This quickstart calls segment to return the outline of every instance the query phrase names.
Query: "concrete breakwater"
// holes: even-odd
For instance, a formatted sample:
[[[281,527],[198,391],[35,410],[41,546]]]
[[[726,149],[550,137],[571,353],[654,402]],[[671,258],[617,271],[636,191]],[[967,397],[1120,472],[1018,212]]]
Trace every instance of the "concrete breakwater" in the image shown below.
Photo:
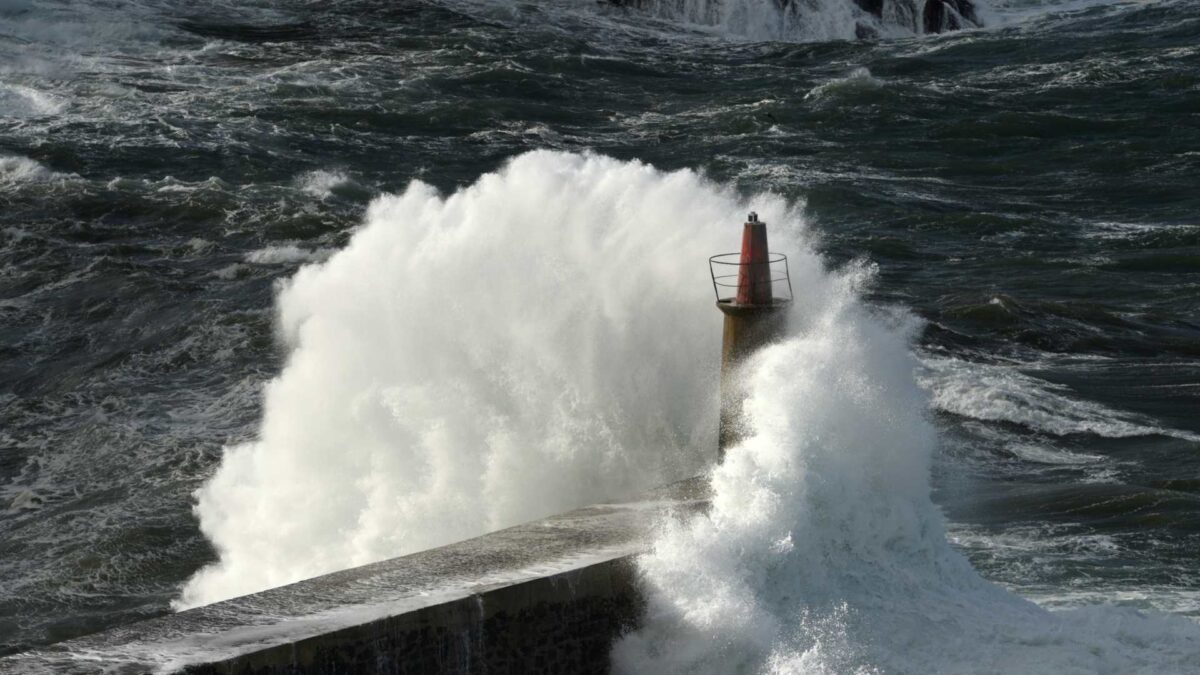
[[[608,651],[616,637],[634,626],[642,610],[632,557],[648,548],[652,526],[663,517],[703,509],[707,501],[707,483],[701,479],[691,479],[655,490],[634,501],[595,505],[439,548],[338,572],[0,659],[0,672],[231,673],[418,673],[437,672],[602,673],[608,671]]]

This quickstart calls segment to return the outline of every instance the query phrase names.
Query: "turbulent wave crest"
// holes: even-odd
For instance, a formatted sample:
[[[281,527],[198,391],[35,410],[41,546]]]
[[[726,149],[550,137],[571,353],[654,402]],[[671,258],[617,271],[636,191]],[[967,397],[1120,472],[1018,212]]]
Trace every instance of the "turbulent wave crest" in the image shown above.
[[[19,183],[45,180],[56,175],[37,162],[23,157],[0,155],[0,185],[10,187]]]
[[[644,165],[591,156],[538,152],[525,155],[448,198],[417,181],[401,195],[377,199],[349,245],[323,263],[304,267],[278,296],[278,324],[291,353],[286,368],[267,388],[259,440],[228,449],[218,472],[198,493],[197,513],[221,560],[190,579],[177,606],[201,604],[351,566],[431,547],[697,473],[714,452],[720,314],[713,308],[706,256],[735,247],[745,204],[690,171],[664,174]],[[799,222],[781,200],[763,195],[753,206],[776,223]]]
[[[639,562],[649,602],[645,626],[619,643],[613,656],[619,671],[629,673],[995,673],[1190,672],[1200,643],[1200,627],[1186,619],[1113,608],[1050,612],[982,579],[947,542],[942,515],[930,500],[929,471],[935,436],[927,418],[930,402],[914,376],[920,367],[908,349],[908,331],[870,314],[856,298],[862,272],[831,277],[814,287],[797,336],[761,352],[749,369],[745,410],[752,435],[729,453],[711,477],[715,495],[710,513],[665,525],[653,551]]]

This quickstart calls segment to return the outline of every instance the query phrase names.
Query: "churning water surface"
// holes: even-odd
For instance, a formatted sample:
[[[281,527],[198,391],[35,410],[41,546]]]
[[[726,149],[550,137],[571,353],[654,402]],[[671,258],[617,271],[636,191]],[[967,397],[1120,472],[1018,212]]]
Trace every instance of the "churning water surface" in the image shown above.
[[[794,336],[756,361],[748,410],[757,433],[712,476],[718,497],[709,518],[668,526],[643,566],[651,600],[645,628],[618,645],[613,662],[624,671],[933,672],[1194,672],[1200,652],[1200,272],[1200,7],[1191,2],[992,2],[983,29],[929,37],[881,24],[878,39],[850,41],[860,17],[827,0],[781,14],[770,2],[724,3],[725,13],[695,12],[700,3],[661,3],[641,11],[578,3],[515,3],[496,0],[188,3],[0,1],[0,649],[12,651],[426,547],[707,470],[713,458],[719,314],[712,306],[705,257],[734,248],[746,208],[770,220],[774,247],[793,256]]]

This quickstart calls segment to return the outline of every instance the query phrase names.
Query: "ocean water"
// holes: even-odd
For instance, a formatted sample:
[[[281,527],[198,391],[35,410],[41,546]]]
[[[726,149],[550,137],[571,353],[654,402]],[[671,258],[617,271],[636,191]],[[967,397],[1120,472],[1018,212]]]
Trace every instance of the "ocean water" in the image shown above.
[[[640,9],[571,2],[347,0],[334,3],[0,0],[0,654],[427,547],[708,470],[717,495],[712,513],[692,522],[667,523],[641,569],[651,600],[645,627],[616,647],[613,665],[624,672],[1200,672],[1200,166],[1200,5],[1186,0],[994,0],[979,9],[984,27],[936,36],[864,17],[845,2],[653,2]],[[763,354],[747,372],[754,434],[714,469],[720,314],[713,308],[706,256],[736,249],[741,219],[754,208],[770,223],[773,247],[790,255],[797,298],[791,337]],[[879,36],[852,39],[863,21]]]

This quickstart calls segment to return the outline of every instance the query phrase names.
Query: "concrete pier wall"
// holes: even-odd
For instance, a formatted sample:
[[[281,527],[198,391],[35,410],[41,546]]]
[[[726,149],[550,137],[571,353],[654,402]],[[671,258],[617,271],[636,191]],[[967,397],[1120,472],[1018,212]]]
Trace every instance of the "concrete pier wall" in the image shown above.
[[[0,659],[0,673],[290,673],[607,673],[611,645],[623,632],[635,626],[642,609],[633,558],[650,546],[655,523],[706,508],[706,482],[695,479],[667,486],[627,502],[595,505],[442,547],[334,573],[258,593],[141,622]]]
[[[607,673],[610,647],[623,631],[633,627],[641,612],[631,559],[624,557],[483,592],[479,594],[215,662],[186,667],[185,672],[191,675],[305,673],[526,673],[530,674]]]

